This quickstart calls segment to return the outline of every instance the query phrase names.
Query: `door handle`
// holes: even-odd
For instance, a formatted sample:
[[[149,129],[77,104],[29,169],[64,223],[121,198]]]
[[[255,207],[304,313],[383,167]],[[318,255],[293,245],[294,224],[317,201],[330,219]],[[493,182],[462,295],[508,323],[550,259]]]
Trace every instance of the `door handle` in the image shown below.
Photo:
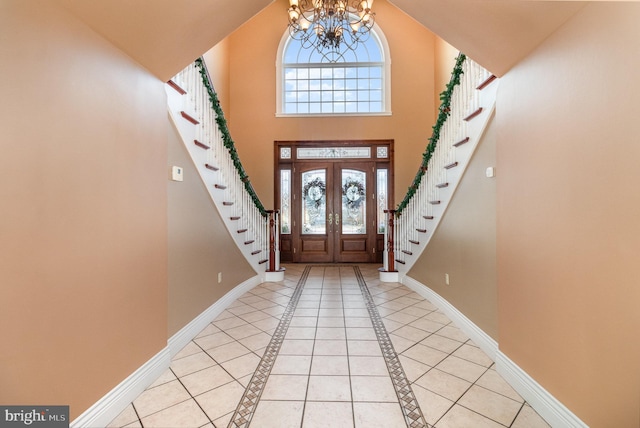
[[[335,216],[335,223],[337,227],[339,223],[339,214],[336,213]]]
[[[329,225],[332,225],[333,221],[333,215],[331,212],[328,217],[328,221]]]

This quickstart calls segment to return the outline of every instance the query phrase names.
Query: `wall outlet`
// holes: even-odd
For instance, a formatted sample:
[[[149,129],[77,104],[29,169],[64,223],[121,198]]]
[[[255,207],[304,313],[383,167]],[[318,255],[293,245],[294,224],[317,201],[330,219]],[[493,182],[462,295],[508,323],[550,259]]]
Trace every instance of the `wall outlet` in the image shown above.
[[[450,281],[449,274],[447,273],[445,273],[445,283],[446,285],[450,285]]]
[[[221,283],[222,281],[222,272],[219,272],[218,275],[218,283]]]

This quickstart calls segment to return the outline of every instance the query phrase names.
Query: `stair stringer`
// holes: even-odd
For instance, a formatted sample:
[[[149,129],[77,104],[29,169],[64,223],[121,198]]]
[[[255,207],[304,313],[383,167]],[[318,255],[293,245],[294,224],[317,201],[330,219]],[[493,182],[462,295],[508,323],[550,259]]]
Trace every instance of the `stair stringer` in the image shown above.
[[[402,248],[411,248],[411,254],[404,255],[404,264],[400,263],[396,264],[397,275],[390,276],[390,281],[401,281],[408,273],[424,251],[437,230],[442,219],[467,169],[473,155],[487,128],[494,116],[497,92],[500,79],[496,79],[486,87],[479,92],[479,105],[482,109],[481,113],[468,121],[467,132],[468,142],[456,148],[455,162],[458,162],[458,166],[447,171],[447,187],[438,189],[438,199],[441,203],[432,207],[433,220],[422,219],[416,222],[413,227],[427,229],[427,233],[420,235],[420,244],[402,243]],[[434,187],[439,183],[430,183],[425,182],[421,184]]]
[[[230,198],[225,198],[227,190],[215,189],[216,184],[228,187],[230,184],[222,172],[222,165],[217,165],[220,169],[216,172],[205,167],[208,161],[206,150],[194,144],[196,137],[196,126],[183,118],[181,112],[183,111],[192,116],[197,117],[195,108],[189,97],[178,93],[168,85],[165,85],[167,96],[169,118],[176,130],[188,153],[190,158],[212,201],[224,223],[228,233],[249,264],[261,278],[261,280],[265,280],[265,267],[260,264],[261,254],[252,254],[252,252],[259,249],[256,244],[246,246],[245,241],[254,240],[257,244],[259,240],[254,229],[236,206],[240,201],[230,201],[235,203],[231,206],[225,206],[222,202],[228,202]],[[239,216],[240,220],[230,220],[235,216]],[[248,229],[242,233],[236,233],[241,229]],[[264,226],[266,231],[266,219]]]

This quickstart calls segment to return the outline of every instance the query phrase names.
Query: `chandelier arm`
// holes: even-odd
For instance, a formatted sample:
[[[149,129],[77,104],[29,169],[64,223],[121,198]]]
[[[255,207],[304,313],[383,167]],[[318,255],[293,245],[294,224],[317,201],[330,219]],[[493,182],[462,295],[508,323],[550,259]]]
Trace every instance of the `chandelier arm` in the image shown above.
[[[370,8],[374,0],[290,0],[290,6],[288,10],[290,35],[293,39],[301,41],[304,48],[314,47],[324,58],[343,58],[343,49],[356,50],[359,43],[366,41],[374,24],[375,14]]]

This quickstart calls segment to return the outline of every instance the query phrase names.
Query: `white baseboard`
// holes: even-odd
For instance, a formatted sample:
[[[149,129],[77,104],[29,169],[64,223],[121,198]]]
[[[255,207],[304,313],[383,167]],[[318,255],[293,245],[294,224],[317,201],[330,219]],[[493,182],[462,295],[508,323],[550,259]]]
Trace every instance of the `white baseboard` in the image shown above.
[[[496,370],[536,411],[549,424],[553,427],[562,428],[587,428],[589,427],[516,364],[498,349],[498,343],[488,335],[445,299],[423,284],[416,280],[407,276],[401,276],[402,283],[428,300],[449,317],[454,324],[458,327],[496,363]]]
[[[238,298],[262,282],[261,278],[256,275],[240,284],[228,292],[179,331],[169,338],[168,343],[171,359],[181,350],[232,303]]]
[[[260,276],[255,276],[236,286],[194,319],[168,340],[168,345],[83,413],[70,424],[70,428],[101,428],[106,426],[114,419],[150,385],[154,382],[169,368],[172,358],[198,334],[233,302],[245,293],[261,283]]]
[[[150,385],[161,375],[166,371],[170,364],[170,359],[169,348],[167,346],[158,353],[83,413],[70,424],[70,428],[100,428],[105,427],[114,419],[134,400]]]
[[[588,428],[588,426],[538,383],[516,364],[500,351],[498,351],[496,362],[496,370],[552,427],[571,428]]]
[[[440,310],[478,346],[495,362],[498,349],[498,343],[470,320],[461,312],[438,294],[426,286],[414,279],[407,276],[402,276],[402,283],[428,300],[436,306]]]

